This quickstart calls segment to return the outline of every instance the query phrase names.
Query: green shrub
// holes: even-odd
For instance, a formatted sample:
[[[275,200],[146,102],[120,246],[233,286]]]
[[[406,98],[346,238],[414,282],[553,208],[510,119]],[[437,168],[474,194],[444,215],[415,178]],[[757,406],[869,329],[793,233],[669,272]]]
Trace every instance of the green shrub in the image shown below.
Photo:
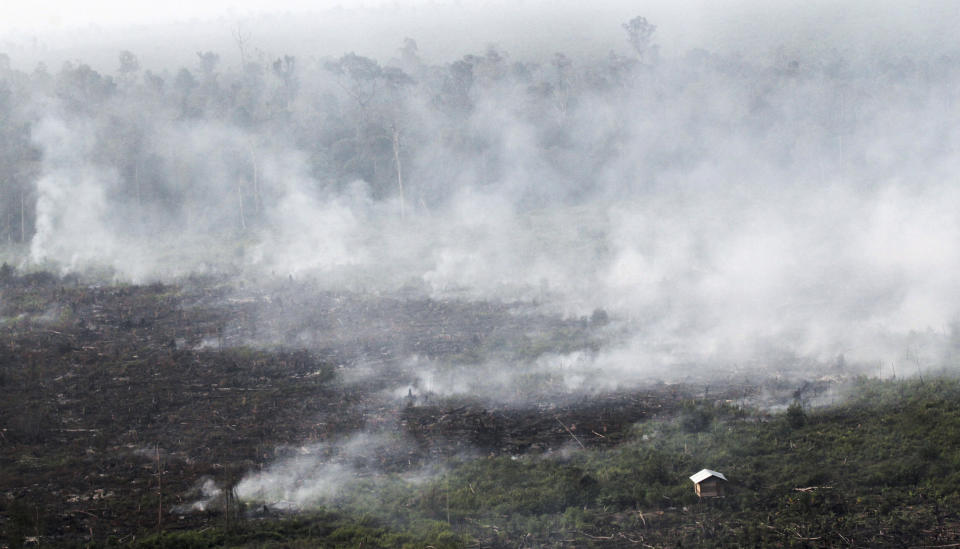
[[[713,411],[703,405],[690,404],[685,406],[681,414],[680,421],[681,428],[688,433],[698,433],[707,429],[713,421],[714,417]]]
[[[807,420],[806,414],[802,403],[798,401],[794,401],[786,410],[786,416],[788,425],[794,429],[798,429],[802,427],[806,424]]]

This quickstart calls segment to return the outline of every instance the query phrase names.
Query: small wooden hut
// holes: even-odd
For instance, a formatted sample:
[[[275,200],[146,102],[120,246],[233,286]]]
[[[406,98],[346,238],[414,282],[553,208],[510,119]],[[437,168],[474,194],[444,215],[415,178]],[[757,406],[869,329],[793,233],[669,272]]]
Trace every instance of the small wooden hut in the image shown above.
[[[703,497],[724,497],[724,483],[728,481],[723,474],[709,469],[704,469],[689,477],[695,485],[695,490],[698,496]]]

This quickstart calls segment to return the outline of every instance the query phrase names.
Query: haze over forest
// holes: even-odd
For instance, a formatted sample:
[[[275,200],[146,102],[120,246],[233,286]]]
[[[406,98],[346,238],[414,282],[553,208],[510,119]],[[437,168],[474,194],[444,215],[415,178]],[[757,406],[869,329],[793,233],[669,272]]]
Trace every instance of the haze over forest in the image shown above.
[[[619,346],[583,359],[623,378],[671,373],[677,365],[860,364],[884,375],[942,367],[956,357],[960,252],[958,165],[960,52],[950,34],[949,6],[900,6],[894,11],[792,5],[774,13],[740,3],[717,21],[652,5],[651,13],[621,15],[623,7],[602,9],[595,21],[580,20],[582,36],[548,30],[574,28],[575,7],[564,3],[554,13],[539,5],[522,7],[500,27],[488,10],[448,6],[324,12],[284,28],[296,18],[218,20],[216,36],[187,30],[143,41],[96,41],[121,30],[86,28],[90,58],[70,57],[49,41],[17,37],[0,61],[0,231],[7,261],[23,268],[75,272],[134,282],[166,280],[192,273],[228,273],[254,283],[275,278],[309,280],[318,287],[366,292],[410,292],[445,298],[533,301],[548,310],[576,317],[602,310],[627,328]],[[366,33],[309,37],[309,21],[369,23]],[[477,21],[472,49],[461,49],[448,29]],[[398,21],[420,21],[425,34],[397,36]]]
[[[0,390],[0,546],[168,547],[459,547],[960,546],[960,137],[960,13],[955,2],[875,1],[586,2],[370,0],[363,8],[293,0],[182,3],[0,2]]]

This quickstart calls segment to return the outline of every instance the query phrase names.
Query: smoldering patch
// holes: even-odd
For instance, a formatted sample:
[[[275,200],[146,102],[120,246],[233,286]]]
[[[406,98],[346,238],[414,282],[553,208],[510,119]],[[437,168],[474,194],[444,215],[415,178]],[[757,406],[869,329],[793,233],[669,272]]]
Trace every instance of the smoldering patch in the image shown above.
[[[427,470],[419,471],[405,470],[405,459],[398,464],[397,459],[409,452],[411,443],[394,432],[377,432],[360,432],[330,443],[321,443],[286,449],[283,453],[287,454],[262,471],[248,474],[236,486],[237,495],[242,501],[254,502],[281,509],[306,508],[336,501],[350,490],[370,480],[386,476],[401,469],[414,482],[422,482],[429,476]]]

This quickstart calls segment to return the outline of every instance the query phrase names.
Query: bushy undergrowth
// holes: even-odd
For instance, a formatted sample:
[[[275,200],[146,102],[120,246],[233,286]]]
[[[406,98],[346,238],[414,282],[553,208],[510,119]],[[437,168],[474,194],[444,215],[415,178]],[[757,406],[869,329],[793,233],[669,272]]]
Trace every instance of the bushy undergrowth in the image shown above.
[[[328,512],[319,512],[294,519],[249,524],[242,528],[227,532],[222,529],[212,529],[151,535],[131,545],[141,549],[202,549],[214,547],[231,547],[239,549],[353,548],[357,547],[410,549],[428,547],[439,549],[451,549],[462,546],[468,541],[465,536],[453,533],[447,524],[434,521],[420,521],[403,531],[391,530],[369,517],[351,518]]]
[[[286,547],[297,547],[304,538],[321,547],[353,546],[402,547],[406,544],[546,547],[648,544],[678,546],[902,546],[927,542],[952,543],[960,537],[960,406],[960,382],[944,378],[922,382],[859,379],[850,385],[842,405],[812,410],[797,404],[787,412],[774,415],[691,401],[677,417],[655,419],[637,425],[632,440],[613,449],[583,450],[574,447],[541,455],[489,457],[459,462],[435,480],[408,490],[383,490],[378,500],[344,505],[356,516],[375,517],[377,528],[363,521],[333,530],[306,530],[309,519],[299,519],[300,528],[281,532]],[[728,479],[725,499],[698,499],[687,476],[705,467],[723,471]],[[224,540],[224,545],[274,547],[273,541]]]

